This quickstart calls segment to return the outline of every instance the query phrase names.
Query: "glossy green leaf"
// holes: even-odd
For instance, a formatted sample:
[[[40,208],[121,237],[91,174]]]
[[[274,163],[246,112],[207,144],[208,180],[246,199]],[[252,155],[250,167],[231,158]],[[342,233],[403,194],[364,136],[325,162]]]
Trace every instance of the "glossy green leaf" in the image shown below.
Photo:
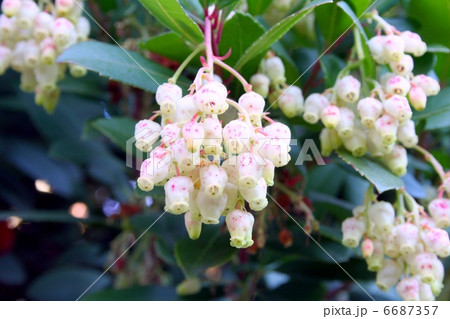
[[[369,11],[370,8],[374,7],[374,5],[379,1],[377,0],[351,0],[349,1],[354,9],[355,14],[358,16],[362,15],[364,12]]]
[[[330,5],[318,7],[315,11],[315,18],[319,31],[322,31],[319,34],[322,38],[324,42],[322,51],[330,47],[334,43],[346,35],[347,32],[351,31],[351,27],[353,23],[352,19],[339,7],[334,3]]]
[[[366,41],[368,41],[368,38],[362,25],[355,13],[349,5],[344,1],[339,1],[337,4],[352,20],[356,27],[358,27],[358,28]],[[370,8],[371,7],[367,8],[370,9]]]
[[[275,25],[265,33],[249,47],[239,59],[235,66],[236,69],[240,69],[249,61],[267,50],[285,34],[299,21],[309,13],[315,8],[321,5],[328,3],[332,3],[332,0],[314,0],[310,4],[301,10],[295,13],[290,15]]]
[[[173,32],[166,32],[168,33],[163,33],[151,38],[145,42],[141,43],[140,47],[149,51],[176,61],[184,61],[193,50],[186,45],[182,38]],[[176,50],[173,49],[176,48]]]
[[[203,42],[203,35],[199,27],[186,13],[183,8],[177,0],[139,0],[143,5],[157,20],[180,36],[193,44],[197,44]]]
[[[262,15],[270,5],[271,4],[273,0],[251,0],[253,1],[248,1],[248,12],[253,15],[255,16]]]
[[[237,250],[229,245],[229,235],[222,235],[218,230],[216,225],[209,226],[207,225],[202,225],[203,229],[200,238],[196,240],[186,239],[178,241],[175,246],[175,257],[178,264],[182,269],[187,277],[194,276],[199,274],[210,267],[220,265],[228,261],[236,254]]]
[[[325,80],[327,87],[333,87],[337,79],[339,72],[345,67],[345,63],[339,58],[335,55],[331,54],[329,55],[325,55],[319,60],[323,71],[324,72]]]
[[[399,189],[405,186],[401,178],[398,177],[392,173],[386,168],[382,164],[375,160],[367,157],[353,157],[348,151],[340,150],[338,153],[339,157],[354,168],[355,170],[373,184],[380,193],[393,189]]]
[[[108,119],[104,118],[98,119],[92,122],[91,125],[93,127],[109,138],[113,142],[125,151],[127,150],[127,141],[134,145],[134,132],[136,121],[128,117],[113,117]]]
[[[236,12],[235,15],[224,24],[221,42],[219,48],[221,55],[226,54],[230,48],[232,50],[231,55],[226,61],[229,65],[234,65],[249,47],[259,38],[265,33],[265,28],[250,15],[244,13]],[[241,31],[245,29],[245,33]],[[239,34],[239,36],[235,35]]]
[[[67,62],[81,65],[90,70],[97,72],[101,75],[148,91],[155,92],[158,86],[166,81],[175,73],[157,63],[147,59],[136,53],[124,49],[118,46],[94,41],[87,41],[72,46],[61,54],[58,59],[58,62]],[[181,79],[180,84],[187,88],[189,84]]]

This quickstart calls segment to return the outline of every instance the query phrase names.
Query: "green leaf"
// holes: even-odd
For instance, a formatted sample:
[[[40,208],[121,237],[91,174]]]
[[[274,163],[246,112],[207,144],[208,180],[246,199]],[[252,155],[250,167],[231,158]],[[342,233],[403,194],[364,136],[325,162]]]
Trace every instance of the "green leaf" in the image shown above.
[[[290,15],[275,25],[253,43],[244,53],[240,58],[234,67],[239,70],[248,62],[252,59],[266,51],[295,25],[299,21],[309,13],[316,7],[322,5],[326,3],[332,3],[332,0],[315,0],[307,6],[301,10],[295,13]]]
[[[339,157],[354,168],[355,170],[373,184],[380,193],[393,189],[399,189],[405,186],[401,178],[398,177],[392,173],[385,167],[375,160],[367,157],[363,157],[357,158],[352,156],[349,152],[342,150],[338,151]]]
[[[228,261],[236,254],[237,250],[229,245],[229,235],[221,235],[216,226],[212,226],[202,225],[203,229],[200,238],[196,240],[186,239],[178,241],[175,246],[175,257],[178,264],[182,269],[187,277],[196,276],[208,268],[213,266],[220,265]]]
[[[354,10],[357,16],[359,16],[363,14],[364,12],[368,11],[369,8],[371,8],[371,2],[373,2],[372,5],[373,5],[379,0],[351,0],[348,2],[350,2],[352,6],[355,10]]]
[[[227,60],[227,64],[234,65],[243,54],[250,46],[253,43],[265,33],[265,28],[250,15],[244,13],[236,12],[231,19],[230,19],[224,24],[222,36],[219,47],[221,55],[226,54],[231,47],[231,55]],[[241,30],[247,30],[244,32]],[[235,35],[239,34],[239,36]]]
[[[199,27],[186,13],[183,8],[177,0],[139,0],[150,13],[160,22],[186,40],[193,44],[200,44],[203,40],[203,35]]]
[[[92,284],[98,279],[99,279],[90,289],[91,292],[99,291],[110,285],[110,279],[107,275],[101,276],[103,271],[82,267],[72,267],[70,268],[54,269],[42,275],[32,282],[27,291],[27,296],[32,300],[55,301],[74,301]]]
[[[366,41],[368,41],[369,40],[366,34],[364,29],[359,20],[359,19],[349,5],[344,1],[341,1],[337,3],[337,7],[338,6],[351,18],[353,22],[358,28]]]
[[[165,82],[172,76],[174,72],[162,66],[157,63],[147,59],[136,53],[124,49],[118,46],[94,41],[87,41],[72,46],[62,53],[58,58],[58,62],[67,62],[81,65],[90,70],[97,72],[101,75],[148,91],[155,92],[159,85]],[[180,84],[185,87],[189,86],[188,81],[181,79]]]
[[[335,83],[339,73],[345,66],[345,63],[339,58],[335,55],[331,54],[329,55],[324,55],[320,60],[321,67],[324,73],[327,87],[333,87]]]
[[[253,15],[255,16],[262,15],[270,5],[271,4],[273,0],[253,0],[248,2],[248,12]]]
[[[115,290],[117,289],[111,289],[105,290],[90,294],[87,294],[80,299],[83,301],[164,301],[177,300],[178,297],[174,288],[158,286],[152,286],[142,287],[134,287],[123,289]]]
[[[321,6],[315,10],[315,16],[318,28],[321,32],[321,35],[319,34],[324,40],[324,48],[327,48],[331,45],[346,33],[351,27],[353,23],[352,19],[339,7],[333,3],[333,5],[325,6]]]
[[[140,44],[141,48],[176,61],[184,61],[192,51],[185,43],[180,36],[173,32],[166,32],[168,33],[163,33],[151,38],[147,41]],[[176,50],[173,49],[176,48]]]
[[[134,131],[136,123],[136,121],[128,117],[113,117],[108,119],[104,118],[98,119],[91,122],[91,126],[93,127],[109,138],[109,139],[125,151],[127,151],[127,141],[132,140],[134,135]]]
[[[437,61],[437,57],[436,54],[431,53],[427,52],[423,56],[419,57],[414,57],[414,73],[417,74],[427,74],[431,71],[432,71],[435,66]]]

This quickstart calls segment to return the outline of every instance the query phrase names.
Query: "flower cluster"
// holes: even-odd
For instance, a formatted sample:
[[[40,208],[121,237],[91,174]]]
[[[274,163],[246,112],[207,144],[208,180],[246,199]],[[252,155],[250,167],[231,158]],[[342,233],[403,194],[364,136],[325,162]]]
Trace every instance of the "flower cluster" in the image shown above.
[[[269,101],[272,107],[279,107],[286,117],[291,118],[301,115],[303,111],[304,97],[301,89],[297,86],[286,84],[285,69],[282,60],[271,52],[269,52],[266,58],[264,58],[261,62],[258,73],[252,76],[250,81],[254,91],[258,93],[265,98],[269,97]]]
[[[405,53],[411,53],[416,56],[423,55],[426,50],[426,45],[417,34],[408,31],[400,33],[391,26],[385,30],[389,35],[378,35],[371,39],[368,43],[372,56],[376,62],[389,65],[390,71],[381,75],[378,81],[370,79],[374,87],[369,96],[361,97],[361,82],[347,72],[355,65],[350,65],[342,71],[334,87],[326,90],[323,94],[313,93],[305,99],[303,117],[306,122],[314,124],[320,120],[325,127],[320,135],[322,155],[328,156],[335,150],[342,146],[357,157],[365,155],[368,151],[372,157],[381,158],[393,173],[400,176],[406,174],[407,160],[407,153],[405,148],[411,148],[417,145],[418,139],[415,129],[415,123],[411,120],[412,114],[412,108],[418,111],[425,109],[428,96],[438,94],[440,88],[438,82],[434,79],[425,75],[413,75],[413,69],[414,65],[413,58]]]
[[[87,40],[90,32],[90,25],[88,20],[81,15],[83,1],[65,0],[56,0],[54,6],[50,1],[42,9],[34,0],[4,0],[2,3],[0,19],[0,74],[2,74],[10,67],[14,70],[21,73],[21,89],[26,92],[34,92],[36,104],[41,105],[49,112],[54,109],[59,98],[60,91],[56,83],[65,76],[67,65],[56,63],[57,56],[64,50],[75,43]],[[86,69],[80,66],[70,64],[69,69],[72,76],[81,77],[86,74]]]
[[[251,210],[260,211],[267,206],[267,187],[274,185],[274,168],[286,165],[290,159],[288,152],[291,133],[286,125],[272,120],[264,114],[265,99],[247,86],[247,92],[241,96],[237,102],[227,98],[227,88],[215,77],[201,68],[192,86],[189,94],[182,96],[182,89],[174,83],[166,83],[160,86],[156,93],[156,100],[161,109],[151,119],[138,121],[135,131],[136,146],[140,151],[149,152],[148,158],[143,162],[137,184],[142,191],[150,191],[156,186],[164,186],[165,194],[165,211],[174,214],[185,214],[185,224],[190,237],[194,240],[200,236],[202,224],[218,224],[221,216],[226,216],[225,220],[231,236],[231,245],[237,248],[245,248],[253,245],[252,234],[254,216],[244,208],[247,202]],[[219,116],[228,110],[230,104],[238,110],[238,117],[225,125],[219,120]],[[155,121],[156,116],[161,116],[160,124]],[[261,125],[263,120],[270,122],[265,126]],[[159,146],[154,146],[160,138]]]
[[[398,293],[404,300],[412,301],[419,300],[434,300],[435,296],[439,295],[443,286],[444,272],[444,267],[439,258],[447,258],[450,254],[450,247],[449,234],[443,229],[450,226],[450,200],[443,198],[441,193],[440,197],[431,201],[428,207],[429,215],[423,207],[419,206],[409,194],[403,191],[399,191],[397,201],[394,206],[390,203],[385,201],[377,201],[372,194],[366,196],[365,204],[354,209],[352,217],[345,220],[342,225],[343,238],[342,242],[345,246],[354,248],[359,246],[362,239],[361,250],[370,271],[377,272],[376,283],[379,288],[386,291],[395,285]]]

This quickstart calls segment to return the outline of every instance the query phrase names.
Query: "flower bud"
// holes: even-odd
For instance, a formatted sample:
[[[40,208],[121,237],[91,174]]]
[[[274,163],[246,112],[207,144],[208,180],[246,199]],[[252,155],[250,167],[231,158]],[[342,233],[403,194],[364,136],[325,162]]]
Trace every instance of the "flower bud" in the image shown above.
[[[181,296],[185,296],[194,295],[200,292],[200,291],[202,287],[201,283],[199,279],[194,277],[192,277],[184,280],[184,281],[177,285],[176,290],[177,294]],[[195,238],[190,238],[193,239],[197,239]],[[201,224],[200,222],[200,226],[201,228]]]
[[[419,282],[416,278],[412,277],[409,278],[405,277],[397,284],[396,289],[397,292],[403,300],[408,301],[419,301],[420,299],[419,291],[420,287],[419,286]]]
[[[37,15],[40,11],[39,7],[38,6],[35,1],[29,0],[23,0],[22,2],[22,6],[21,6],[17,16],[17,22],[19,27],[23,29],[30,29],[33,25],[34,20]]]
[[[406,255],[411,254],[415,252],[415,247],[417,243],[419,236],[419,232],[418,227],[410,223],[405,223],[396,226],[396,231],[397,237],[396,237],[399,248],[402,255]]]
[[[440,257],[445,258],[450,255],[450,242],[448,233],[444,230],[439,228],[435,228],[424,232],[422,232],[422,239],[428,251],[436,254]]]
[[[213,164],[200,168],[200,175],[201,183],[202,187],[208,196],[212,198],[216,198],[221,196],[227,184],[227,175],[224,169]]]
[[[73,64],[69,64],[69,69],[71,76],[75,78],[79,78],[83,77],[87,74],[87,70],[86,68],[79,65]]]
[[[304,101],[301,89],[295,86],[291,86],[284,90],[283,93],[278,100],[278,104],[284,115],[289,118],[293,118],[294,116],[299,115],[303,112],[303,105]]]
[[[48,38],[44,39],[40,44],[40,53],[41,51],[40,58],[40,62],[47,65],[54,64],[56,60],[57,53],[57,49],[52,38]]]
[[[323,125],[327,128],[331,129],[335,128],[338,124],[340,120],[340,109],[336,106],[332,104],[330,104],[322,110],[321,114],[321,118]]]
[[[361,118],[361,123],[368,128],[374,128],[376,120],[381,116],[383,109],[381,102],[374,98],[368,97],[360,100],[357,105],[357,109],[359,114]]]
[[[414,67],[414,63],[412,57],[409,55],[404,55],[402,59],[399,61],[391,61],[389,64],[391,69],[395,74],[403,76],[408,76],[412,71]]]
[[[408,162],[406,149],[403,147],[399,145],[395,145],[393,150],[390,154],[386,155],[384,159],[386,164],[391,171],[396,175],[398,176],[402,176],[406,174],[407,170],[407,166]]]
[[[237,161],[237,167],[239,174],[239,179],[238,184],[240,189],[243,188],[252,188],[256,186],[258,182],[258,180],[262,175],[262,167],[266,162],[257,154],[250,153],[246,152],[247,153],[242,153],[238,156]]]
[[[437,257],[436,255],[430,252],[425,252],[418,254],[415,258],[415,266],[421,278],[422,282],[430,284],[437,282],[441,283],[443,279],[444,275],[444,267],[441,261]]]
[[[347,103],[351,103],[355,102],[359,99],[361,84],[356,78],[350,75],[347,75],[337,81],[336,88],[337,94],[339,98],[343,101]]]
[[[10,39],[14,38],[18,30],[17,29],[16,21],[17,19],[15,17],[9,18],[5,15],[0,15],[0,33],[4,39]]]
[[[200,111],[198,107],[194,104],[192,95],[188,94],[183,97],[179,100],[178,99],[176,110],[176,119],[177,121],[182,123],[190,121],[196,114]]]
[[[222,151],[222,145],[221,147],[222,139],[222,127],[221,123],[218,119],[210,117],[205,119],[201,123],[205,132],[205,136],[202,144],[205,154],[210,155],[219,155]]]
[[[56,0],[55,3],[56,10],[59,15],[65,15],[69,13],[74,7],[76,5],[74,0]]]
[[[32,93],[34,92],[37,84],[33,69],[26,68],[22,70],[21,77],[20,89],[25,92]]]
[[[284,65],[282,61],[279,57],[274,56],[269,58],[265,61],[265,70],[272,83],[276,85],[285,83],[286,80],[285,75],[285,69]]]
[[[238,198],[238,187],[234,184],[228,182],[224,190],[224,192],[227,196],[227,202],[223,211],[222,214],[226,216],[228,213],[235,209],[237,204]]]
[[[260,73],[253,75],[250,80],[250,82],[252,86],[252,90],[260,95],[264,98],[267,98],[269,93],[270,79],[267,75]]]
[[[353,217],[344,220],[342,224],[342,231],[343,235],[342,244],[347,247],[356,248],[359,244],[364,233],[366,229],[366,226],[364,222]]]
[[[408,101],[405,97],[398,95],[394,95],[383,103],[384,110],[389,114],[395,118],[401,123],[410,120],[412,116],[412,111],[409,105]]]
[[[383,244],[385,255],[391,258],[396,258],[399,256],[400,252],[398,243],[397,238],[397,228],[394,228],[391,232],[383,235]]]
[[[405,42],[402,37],[395,35],[387,35],[384,40],[384,48],[383,53],[389,62],[392,61],[396,62],[400,61],[403,57],[404,56]]]
[[[291,158],[289,154],[290,146],[286,142],[287,139],[265,138],[267,139],[260,139],[258,152],[263,158],[268,160],[272,162],[276,167],[281,167],[287,165]],[[264,165],[263,161],[260,165]]]
[[[420,111],[424,110],[426,106],[427,100],[427,96],[425,92],[421,87],[417,86],[413,86],[409,92],[409,95],[408,95],[411,105],[415,110]]]
[[[165,211],[175,214],[181,214],[187,212],[189,209],[189,196],[193,189],[193,184],[190,178],[183,176],[175,176],[170,179],[164,186],[165,194]]]
[[[204,131],[203,126],[194,120],[191,120],[184,125],[182,129],[182,134],[186,142],[187,147],[190,152],[197,152],[202,144],[205,135]]]
[[[71,21],[65,18],[57,18],[54,23],[53,28],[53,39],[55,43],[59,50],[63,50],[68,47],[76,43],[76,32],[75,27]]]
[[[368,214],[370,220],[374,223],[377,230],[383,234],[387,234],[392,230],[394,222],[395,216],[395,212],[393,206],[388,202],[383,201],[379,201],[369,207]]]
[[[375,124],[375,128],[377,132],[381,135],[382,141],[384,145],[390,145],[396,142],[396,134],[398,127],[399,124],[396,118],[388,114],[385,114],[378,119]]]
[[[239,191],[243,198],[248,202],[251,209],[255,211],[260,211],[265,208],[268,204],[267,195],[267,184],[262,176],[257,182],[255,186],[250,188],[248,187],[243,187],[239,184]]]
[[[228,108],[228,104],[226,103],[227,91],[226,87],[222,84],[213,80],[212,82],[209,82],[200,89],[194,94],[193,99],[194,103],[198,109],[208,114],[221,114],[225,112]]]
[[[401,37],[404,41],[405,45],[404,52],[411,53],[415,56],[418,57],[423,55],[426,53],[427,49],[426,43],[422,41],[421,37],[416,33],[411,32],[409,31],[405,31],[400,34]]]
[[[340,120],[336,128],[336,130],[341,138],[344,139],[349,138],[353,136],[354,126],[354,114],[352,110],[348,108],[344,107],[340,107]]]
[[[320,118],[321,113],[323,109],[324,109],[330,104],[328,100],[325,96],[322,95],[317,93],[313,93],[306,98],[304,107],[305,109],[303,116],[304,120],[309,123],[313,124],[317,123]]]
[[[46,12],[40,12],[36,17],[34,21],[34,25],[33,34],[35,39],[39,42],[46,38],[50,37],[51,35],[51,31],[53,26],[54,20],[53,16]]]
[[[382,291],[387,291],[399,281],[402,275],[403,271],[403,265],[395,261],[396,260],[384,259],[382,268],[377,272],[376,280],[376,284]]]
[[[202,223],[201,221],[192,218],[192,215],[190,211],[187,211],[184,216],[185,220],[185,226],[187,231],[190,238],[190,239],[194,240],[198,239],[201,233]]]
[[[21,8],[23,0],[4,0],[2,3],[1,8],[2,12],[8,17],[12,17],[18,14]]]
[[[12,51],[8,47],[1,45],[0,46],[0,75],[4,74],[4,73],[8,68],[10,64],[12,57]]]
[[[397,132],[397,137],[398,139],[405,147],[410,148],[414,147],[418,142],[418,137],[415,130],[415,123],[411,120],[408,121],[401,124],[400,125]]]
[[[330,156],[333,151],[338,149],[341,146],[342,142],[339,136],[336,131],[337,130],[324,128],[321,132],[320,135],[321,148],[321,152],[323,156]]]
[[[383,143],[382,137],[380,133],[374,129],[369,129],[367,132],[367,147],[369,152],[372,157],[382,157],[386,155],[391,153],[395,145],[395,143],[387,145]]]
[[[437,227],[442,228],[446,228],[450,226],[450,199],[441,198],[437,198],[430,203],[428,207],[430,214],[436,223]]]
[[[366,259],[371,257],[373,253],[374,249],[373,241],[369,238],[365,238],[362,243],[361,245],[361,249],[363,257]]]
[[[252,91],[244,94],[239,98],[238,103],[246,110],[249,115],[252,122],[254,124],[260,123],[261,116],[264,111],[265,101],[263,97],[257,93]]]
[[[289,145],[290,144],[291,136],[291,132],[288,126],[280,122],[274,122],[264,127],[264,132],[266,136],[266,137],[275,139],[279,141],[283,144],[285,145]]]
[[[237,248],[245,248],[250,246],[253,244],[253,240],[251,240],[251,235],[254,222],[254,218],[251,213],[236,209],[229,213],[226,217],[226,221],[227,227],[230,233],[230,245]]]
[[[390,78],[385,85],[385,90],[387,94],[394,95],[399,95],[405,97],[408,93],[411,87],[409,80],[408,81],[405,77],[398,75],[397,75]]]
[[[135,132],[136,148],[143,152],[146,152],[151,150],[154,143],[159,139],[159,135],[161,130],[161,126],[157,123],[153,121],[149,120],[141,120],[136,124],[135,128]]]
[[[91,27],[89,21],[86,17],[82,16],[78,19],[76,26],[77,36],[77,41],[80,42],[87,41],[91,30]]]
[[[266,163],[263,167],[262,172],[262,176],[266,182],[266,184],[269,186],[273,186],[274,184],[275,165],[270,161],[271,160],[265,159],[265,163]]]
[[[171,145],[180,138],[180,133],[181,131],[177,124],[168,124],[164,126],[160,132],[162,145],[166,146],[170,146]]]
[[[379,64],[385,64],[387,63],[387,59],[384,53],[384,45],[386,36],[376,36],[372,38],[367,42],[368,46],[371,54],[374,60]]]
[[[193,170],[194,170],[201,160],[199,151],[193,152],[189,152],[188,148],[184,139],[180,138],[174,142],[170,148],[171,148],[173,159],[177,165],[180,171],[184,174]]]
[[[240,120],[233,120],[228,123],[223,129],[224,146],[228,154],[238,154],[244,151],[244,146],[246,146],[245,149],[249,149],[250,141],[252,134],[250,129],[248,125],[244,121]]]
[[[351,152],[354,157],[360,157],[365,155],[367,151],[367,140],[365,132],[359,128],[355,128],[352,136],[348,138],[342,139],[343,144],[346,149]]]
[[[25,66],[29,68],[34,68],[38,66],[40,59],[40,50],[38,44],[33,40],[28,40],[26,44],[25,53],[24,51]]]
[[[373,242],[374,248],[372,255],[368,258],[366,260],[368,266],[368,270],[371,271],[379,271],[382,267],[384,261],[384,257],[383,246],[382,242],[378,240],[374,240]]]
[[[155,95],[156,101],[159,106],[162,113],[167,115],[176,114],[178,101],[182,98],[182,89],[175,84],[165,83],[158,87]],[[191,115],[194,116],[195,114]]]
[[[202,218],[202,223],[207,224],[219,224],[219,219],[226,206],[227,202],[227,195],[225,192],[221,197],[212,198],[206,194],[204,190],[200,189],[197,196],[196,201],[198,207],[199,207]]]
[[[56,87],[56,84],[58,80],[58,68],[57,64],[53,64],[51,65],[40,65],[35,68],[34,69],[36,79],[39,85],[45,90],[50,90]]]
[[[423,75],[418,75],[414,77],[411,83],[415,86],[421,87],[425,92],[427,96],[433,96],[438,94],[440,90],[440,86],[438,82],[434,79],[428,76],[421,74]]]

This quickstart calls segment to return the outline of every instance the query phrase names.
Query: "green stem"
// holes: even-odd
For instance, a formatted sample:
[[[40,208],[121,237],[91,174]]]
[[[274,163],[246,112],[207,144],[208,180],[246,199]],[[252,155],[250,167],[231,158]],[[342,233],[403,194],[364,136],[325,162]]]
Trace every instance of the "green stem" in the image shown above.
[[[361,38],[361,34],[358,28],[354,28],[354,38],[357,57],[358,57],[358,61],[364,61],[366,57],[364,51]],[[367,95],[369,94],[369,88],[366,80],[367,76],[363,63],[360,63],[359,67],[361,76],[361,80],[363,88],[363,92]]]
[[[183,71],[192,60],[195,56],[196,56],[204,49],[204,45],[202,44],[201,44],[188,56],[178,68],[173,76],[169,79],[169,83],[177,84],[176,83],[179,77]]]

